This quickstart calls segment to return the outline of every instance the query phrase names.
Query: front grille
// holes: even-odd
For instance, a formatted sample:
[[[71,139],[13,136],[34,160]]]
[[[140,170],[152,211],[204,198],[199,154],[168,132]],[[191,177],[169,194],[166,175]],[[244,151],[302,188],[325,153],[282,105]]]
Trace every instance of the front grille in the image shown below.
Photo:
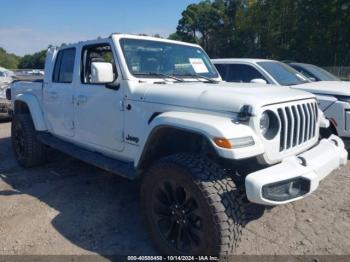
[[[318,107],[316,102],[307,102],[309,103],[304,103],[282,107],[279,107],[277,110],[280,120],[281,125],[280,140],[280,152],[285,151],[299,145],[305,143],[316,136],[316,127],[318,116]]]

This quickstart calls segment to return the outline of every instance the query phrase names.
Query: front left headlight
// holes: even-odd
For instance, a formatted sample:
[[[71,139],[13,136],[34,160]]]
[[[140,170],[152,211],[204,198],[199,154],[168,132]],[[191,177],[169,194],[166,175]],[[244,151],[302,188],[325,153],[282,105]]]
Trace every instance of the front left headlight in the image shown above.
[[[268,111],[266,111],[261,115],[260,122],[260,131],[263,136],[265,136],[269,128],[270,124],[270,120],[269,116]]]
[[[264,137],[265,138],[269,140],[273,139],[277,134],[279,130],[279,125],[280,127],[279,121],[277,116],[274,112],[270,110],[265,110],[261,115],[259,122],[260,131],[261,133]]]

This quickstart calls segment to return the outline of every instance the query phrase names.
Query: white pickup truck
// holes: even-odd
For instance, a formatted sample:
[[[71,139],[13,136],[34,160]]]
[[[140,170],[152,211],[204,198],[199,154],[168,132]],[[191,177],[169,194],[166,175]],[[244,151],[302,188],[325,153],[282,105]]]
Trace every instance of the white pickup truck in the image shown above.
[[[334,170],[346,164],[347,156],[342,140],[335,136],[319,141],[319,127],[328,123],[320,114],[314,94],[278,87],[265,88],[259,85],[224,83],[205,52],[197,45],[149,37],[118,34],[112,34],[109,38],[82,42],[48,50],[45,66],[45,76],[43,82],[16,82],[11,87],[12,106],[14,114],[12,125],[12,143],[18,162],[26,168],[44,163],[47,146],[57,149],[89,163],[130,179],[142,178],[141,195],[142,207],[151,236],[159,250],[165,254],[231,254],[239,242],[245,215],[245,202],[249,201],[264,205],[278,205],[305,198],[318,188],[319,182]]]
[[[328,75],[328,81],[323,81],[313,82],[307,78],[312,73],[307,73],[307,76],[302,75],[299,71],[306,73],[306,71],[298,69],[298,71],[286,64],[274,60],[258,59],[244,59],[228,58],[226,59],[214,59],[212,61],[216,66],[224,80],[230,82],[249,82],[270,84],[274,85],[285,86],[310,92],[316,95],[321,109],[330,123],[329,127],[321,130],[322,137],[328,137],[333,134],[342,138],[345,143],[347,149],[350,149],[350,82],[330,80],[332,75]],[[306,64],[297,64],[301,66]]]

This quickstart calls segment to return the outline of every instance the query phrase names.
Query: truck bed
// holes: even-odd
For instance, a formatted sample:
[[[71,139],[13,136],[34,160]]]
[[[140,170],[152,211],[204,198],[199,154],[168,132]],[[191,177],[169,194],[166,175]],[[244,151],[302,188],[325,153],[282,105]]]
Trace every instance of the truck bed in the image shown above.
[[[11,92],[11,100],[15,100],[14,99],[17,95],[26,93],[35,96],[40,104],[40,106],[42,102],[43,86],[43,80],[41,79],[35,79],[37,80],[30,81],[26,81],[16,80],[10,84]]]

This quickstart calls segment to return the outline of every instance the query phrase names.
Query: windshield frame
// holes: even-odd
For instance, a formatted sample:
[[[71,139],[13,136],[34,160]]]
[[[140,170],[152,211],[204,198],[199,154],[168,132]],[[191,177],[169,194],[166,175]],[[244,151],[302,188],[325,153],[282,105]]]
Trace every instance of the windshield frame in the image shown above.
[[[117,40],[119,47],[119,49],[123,57],[125,69],[130,77],[137,79],[145,79],[150,80],[157,79],[165,77],[158,77],[151,74],[147,74],[151,72],[146,72],[145,74],[133,72],[130,68],[130,66],[127,61],[125,52],[122,41],[126,40],[141,41],[147,41],[151,42],[162,43],[166,45],[173,45],[186,47],[200,50],[207,60],[207,62],[212,66],[208,70],[212,69],[213,76],[209,78],[217,81],[221,81],[221,77],[214,64],[212,63],[210,58],[206,52],[201,47],[197,45],[184,42],[175,41],[164,39],[154,39],[150,37],[134,37],[124,36],[126,37],[121,37]],[[188,80],[188,79],[192,80],[199,81],[197,77],[191,77],[186,75],[178,74],[171,75],[172,76]],[[161,72],[152,72],[153,73],[163,73]]]
[[[301,73],[296,70],[290,66],[284,63],[277,61],[261,61],[257,62],[258,66],[262,68],[275,82],[282,86],[291,86],[304,84],[312,82],[309,79]],[[288,74],[296,76],[294,77],[301,80],[299,81],[301,82],[285,83],[281,82],[281,80],[276,77],[276,74],[275,74],[270,70],[263,65],[266,64],[275,64],[280,66],[284,71],[290,73]],[[304,79],[298,78],[298,75]]]

